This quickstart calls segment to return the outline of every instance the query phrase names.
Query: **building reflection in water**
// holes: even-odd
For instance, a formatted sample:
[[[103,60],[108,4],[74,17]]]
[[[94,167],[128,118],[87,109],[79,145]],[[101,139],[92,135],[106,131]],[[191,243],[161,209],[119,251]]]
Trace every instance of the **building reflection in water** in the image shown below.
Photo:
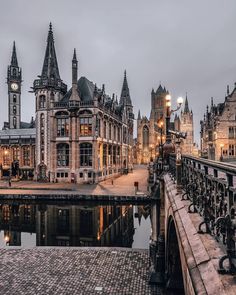
[[[3,204],[0,207],[0,231],[4,232],[3,237],[5,244],[11,246],[21,246],[22,243],[21,238],[21,233],[36,233],[36,246],[93,246],[132,247],[134,232],[133,206],[101,206],[55,205]],[[143,216],[147,217],[150,211],[146,208],[142,206],[138,207],[135,217],[140,218]]]

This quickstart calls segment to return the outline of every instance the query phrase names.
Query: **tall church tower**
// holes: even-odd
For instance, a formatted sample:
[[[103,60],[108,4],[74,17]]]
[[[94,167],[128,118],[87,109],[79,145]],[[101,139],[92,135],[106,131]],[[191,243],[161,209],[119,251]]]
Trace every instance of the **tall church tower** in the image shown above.
[[[128,83],[126,73],[126,69],[124,73],[124,78],[122,88],[120,99],[120,105],[123,106],[124,112],[124,120],[127,122],[128,126],[128,130],[123,130],[124,142],[129,145],[132,146],[133,146],[133,129],[134,125],[133,120],[134,122],[134,117],[132,101],[130,95]],[[127,156],[130,158],[132,157],[133,153],[131,150],[127,152]],[[134,162],[127,159],[126,158],[126,163],[130,162]]]
[[[16,52],[15,41],[13,44],[13,48],[11,60],[11,64],[8,67],[7,81],[8,85],[8,120],[9,126],[7,126],[11,129],[18,129],[20,128],[21,116],[21,91],[22,75],[21,68],[19,68],[17,58]]]
[[[48,35],[47,39],[47,43],[43,66],[41,76],[34,81],[33,90],[35,94],[36,98],[36,166],[36,170],[38,179],[45,180],[49,177],[50,172],[53,168],[49,166],[51,162],[50,159],[52,152],[50,149],[50,141],[52,137],[51,130],[52,130],[51,121],[50,115],[53,109],[55,102],[59,102],[64,95],[67,91],[67,87],[62,81],[60,77],[56,54],[54,43],[54,39],[53,35],[52,26],[50,22]]]
[[[186,94],[186,96],[184,109],[185,110],[181,112],[180,121],[180,126],[181,132],[187,133],[187,135],[186,139],[183,139],[182,148],[182,153],[185,154],[191,154],[193,153],[194,143],[193,123],[193,115],[192,111],[189,110],[188,99]]]

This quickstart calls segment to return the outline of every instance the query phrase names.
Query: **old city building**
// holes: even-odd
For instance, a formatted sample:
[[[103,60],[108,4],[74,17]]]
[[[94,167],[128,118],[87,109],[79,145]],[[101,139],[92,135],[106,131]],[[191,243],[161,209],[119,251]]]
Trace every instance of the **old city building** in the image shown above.
[[[89,182],[96,182],[108,177],[114,176],[127,171],[132,168],[133,122],[134,117],[127,79],[125,72],[120,101],[118,102],[114,95],[111,97],[106,94],[104,85],[100,88],[85,77],[78,78],[78,63],[75,49],[72,61],[72,87],[67,91],[67,87],[60,77],[55,48],[52,28],[50,24],[44,61],[41,75],[34,81],[33,88],[36,98],[36,156],[35,171],[37,179],[41,180],[56,181]]]
[[[229,85],[227,88],[227,94],[223,103],[215,105],[212,97],[210,108],[207,106],[206,112],[202,121],[200,122],[201,126],[201,155],[206,158],[214,160],[229,161],[236,161],[236,85],[231,93],[229,90]]]
[[[137,125],[137,134],[136,155],[136,159],[137,163],[148,163],[151,158],[155,158],[159,153],[160,146],[165,142],[166,126],[166,96],[168,92],[165,87],[163,88],[160,84],[156,91],[152,90],[151,95],[151,111],[149,119],[145,116],[141,117],[140,110],[138,114]],[[181,148],[183,154],[189,154],[196,153],[196,147],[194,143],[193,130],[193,113],[189,110],[188,99],[186,95],[186,98],[184,108],[179,117],[176,113],[174,120],[170,124],[170,129],[187,133],[186,139],[181,139]]]
[[[4,122],[3,130],[0,131],[0,178],[8,176],[26,178],[32,178],[34,169],[35,159],[35,139],[36,131],[34,127],[34,122],[33,117],[30,123],[22,122],[21,119],[21,95],[22,73],[21,69],[18,65],[15,42],[14,41],[11,62],[8,68],[7,74],[8,94],[8,122]]]

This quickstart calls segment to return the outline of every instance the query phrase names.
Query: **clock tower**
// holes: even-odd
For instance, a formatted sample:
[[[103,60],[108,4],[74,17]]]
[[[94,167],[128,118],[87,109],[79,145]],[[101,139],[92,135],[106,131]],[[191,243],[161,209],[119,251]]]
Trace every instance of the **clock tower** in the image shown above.
[[[20,128],[21,116],[21,88],[22,78],[21,68],[19,68],[17,58],[16,52],[15,41],[13,44],[13,48],[11,60],[11,64],[8,67],[7,79],[8,87],[8,115],[9,129],[18,129]]]

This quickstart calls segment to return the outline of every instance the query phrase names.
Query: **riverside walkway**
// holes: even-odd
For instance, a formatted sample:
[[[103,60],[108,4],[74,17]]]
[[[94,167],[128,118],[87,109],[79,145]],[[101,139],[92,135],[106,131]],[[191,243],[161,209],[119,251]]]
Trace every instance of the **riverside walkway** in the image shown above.
[[[108,179],[104,181],[97,184],[82,184],[60,183],[42,183],[31,181],[26,181],[12,182],[11,188],[8,187],[8,183],[3,181],[0,182],[0,196],[8,194],[15,195],[45,195],[50,194],[59,195],[63,195],[92,196],[144,196],[148,196],[147,185],[148,171],[146,166],[139,165],[135,167],[132,173],[126,175],[122,175],[114,179]],[[139,189],[136,195],[134,187],[134,182],[139,182]]]

